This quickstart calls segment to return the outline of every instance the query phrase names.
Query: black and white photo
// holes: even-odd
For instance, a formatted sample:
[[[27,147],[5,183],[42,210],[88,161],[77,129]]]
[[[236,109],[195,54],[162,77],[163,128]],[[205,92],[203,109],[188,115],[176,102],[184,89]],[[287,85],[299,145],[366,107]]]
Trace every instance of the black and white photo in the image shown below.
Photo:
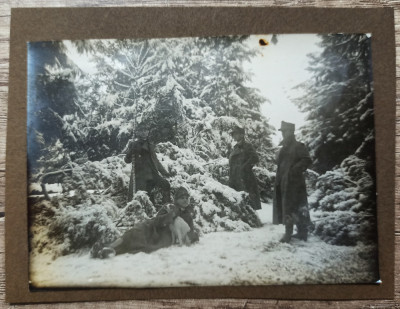
[[[28,42],[27,148],[28,152],[29,267],[31,285],[36,288],[95,287],[157,287],[316,284],[372,284],[379,281],[378,257],[374,112],[374,89],[371,54],[371,34],[273,34],[242,36]]]

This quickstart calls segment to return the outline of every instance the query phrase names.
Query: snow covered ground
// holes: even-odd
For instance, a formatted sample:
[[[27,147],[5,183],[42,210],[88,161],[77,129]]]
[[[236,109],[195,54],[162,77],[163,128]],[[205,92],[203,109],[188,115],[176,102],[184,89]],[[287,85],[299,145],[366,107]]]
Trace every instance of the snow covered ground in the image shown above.
[[[36,287],[156,287],[204,285],[208,286],[229,285],[309,284],[332,283],[370,283],[376,280],[371,269],[370,261],[364,258],[370,248],[362,245],[351,247],[329,245],[311,234],[309,241],[293,240],[289,245],[278,242],[284,232],[284,225],[272,225],[272,205],[263,204],[263,208],[258,212],[264,226],[247,232],[221,232],[206,234],[200,238],[200,242],[189,247],[174,246],[151,253],[125,254],[103,260],[90,258],[89,253],[73,254],[53,259],[46,255],[36,255],[31,257],[31,280]]]

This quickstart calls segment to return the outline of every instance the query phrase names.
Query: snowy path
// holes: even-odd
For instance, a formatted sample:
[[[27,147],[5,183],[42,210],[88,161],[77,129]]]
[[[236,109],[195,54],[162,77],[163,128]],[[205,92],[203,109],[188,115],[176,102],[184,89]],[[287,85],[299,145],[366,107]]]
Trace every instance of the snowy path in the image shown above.
[[[372,278],[368,268],[368,263],[359,256],[369,248],[363,246],[351,247],[335,246],[324,243],[317,236],[311,236],[308,242],[293,240],[291,244],[283,244],[278,241],[284,232],[284,226],[271,225],[271,205],[265,204],[259,214],[264,224],[263,227],[247,232],[236,233],[232,232],[222,232],[207,234],[202,237],[199,243],[189,247],[180,247],[176,246],[159,250],[150,254],[140,253],[134,255],[126,254],[114,257],[106,260],[90,259],[88,254],[77,254],[61,257],[54,260],[47,256],[40,255],[32,259],[31,276],[37,286],[45,287],[72,287],[81,286],[104,287],[118,286],[127,287],[149,287],[203,285],[254,285],[300,283],[342,283],[371,282]]]

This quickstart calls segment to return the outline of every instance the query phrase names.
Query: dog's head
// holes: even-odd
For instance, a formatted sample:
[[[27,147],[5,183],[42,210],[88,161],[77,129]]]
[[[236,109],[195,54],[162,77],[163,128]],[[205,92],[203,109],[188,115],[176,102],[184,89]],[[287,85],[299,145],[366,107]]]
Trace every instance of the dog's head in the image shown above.
[[[174,218],[176,217],[176,213],[175,210],[172,210],[167,213],[167,214],[160,216],[159,226],[164,227],[168,226],[174,222]]]

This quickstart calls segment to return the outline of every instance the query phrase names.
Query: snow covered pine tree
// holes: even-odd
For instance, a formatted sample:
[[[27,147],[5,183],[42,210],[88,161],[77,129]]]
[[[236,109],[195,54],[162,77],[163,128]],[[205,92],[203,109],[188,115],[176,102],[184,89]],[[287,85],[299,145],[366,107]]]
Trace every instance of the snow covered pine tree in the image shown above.
[[[315,232],[328,242],[344,245],[355,245],[358,241],[376,246],[376,216],[375,151],[373,93],[371,62],[371,38],[364,34],[331,34],[321,36],[323,51],[320,55],[311,55],[309,70],[313,73],[314,79],[304,86],[306,93],[303,97],[298,98],[297,103],[303,111],[307,113],[307,124],[301,129],[301,134],[314,159],[313,168],[320,174],[316,184],[316,190],[310,198],[310,206],[315,209]]]

